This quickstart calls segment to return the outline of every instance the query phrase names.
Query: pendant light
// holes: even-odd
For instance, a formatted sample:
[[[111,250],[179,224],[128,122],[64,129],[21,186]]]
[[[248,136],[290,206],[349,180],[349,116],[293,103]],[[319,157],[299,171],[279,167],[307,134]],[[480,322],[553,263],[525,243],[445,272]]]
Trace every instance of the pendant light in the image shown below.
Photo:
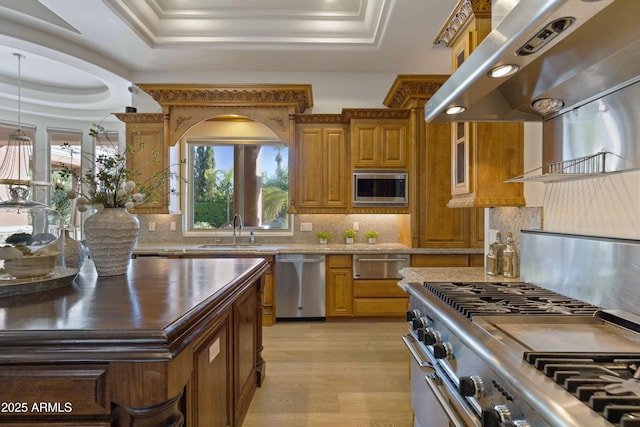
[[[21,60],[24,59],[24,55],[17,53],[12,54],[18,59],[18,129],[9,136],[7,146],[2,148],[4,156],[0,165],[0,184],[7,185],[7,191],[8,201],[0,193],[0,197],[2,205],[13,204],[28,204],[31,180],[30,175],[30,163],[32,151],[32,144],[31,140],[22,129],[21,124]]]

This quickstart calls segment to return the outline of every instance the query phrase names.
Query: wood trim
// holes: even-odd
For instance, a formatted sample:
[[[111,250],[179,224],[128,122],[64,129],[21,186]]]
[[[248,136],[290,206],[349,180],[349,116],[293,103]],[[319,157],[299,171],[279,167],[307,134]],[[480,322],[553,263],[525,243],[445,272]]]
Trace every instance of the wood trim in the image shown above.
[[[425,103],[430,99],[449,77],[449,75],[398,75],[396,78],[383,102],[384,105],[391,108],[423,108]]]
[[[450,16],[448,17],[433,43],[437,45],[441,45],[451,47],[452,42],[456,39],[457,35],[474,19],[485,18],[491,19],[491,0],[460,0]]]

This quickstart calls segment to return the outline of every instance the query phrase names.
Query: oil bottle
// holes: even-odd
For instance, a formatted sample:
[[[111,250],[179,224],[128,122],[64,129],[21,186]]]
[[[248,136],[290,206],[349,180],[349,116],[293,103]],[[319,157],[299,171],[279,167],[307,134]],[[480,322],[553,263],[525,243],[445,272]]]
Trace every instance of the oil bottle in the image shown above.
[[[493,249],[496,259],[496,274],[503,274],[503,253],[505,245],[502,241],[502,236],[500,231],[497,231],[496,234],[495,241],[490,245]]]
[[[519,277],[519,259],[517,250],[513,243],[513,237],[511,232],[507,233],[506,246],[504,250],[503,255],[504,268],[503,273],[505,277],[514,278]]]

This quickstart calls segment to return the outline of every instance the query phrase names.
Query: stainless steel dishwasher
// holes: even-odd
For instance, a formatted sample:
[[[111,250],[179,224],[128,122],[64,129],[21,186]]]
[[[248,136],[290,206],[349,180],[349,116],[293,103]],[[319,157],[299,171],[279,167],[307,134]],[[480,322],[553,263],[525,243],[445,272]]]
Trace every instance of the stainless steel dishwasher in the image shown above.
[[[300,254],[281,254],[276,256],[276,319],[291,319],[324,320],[326,316],[326,279],[325,266],[326,260],[324,255]]]

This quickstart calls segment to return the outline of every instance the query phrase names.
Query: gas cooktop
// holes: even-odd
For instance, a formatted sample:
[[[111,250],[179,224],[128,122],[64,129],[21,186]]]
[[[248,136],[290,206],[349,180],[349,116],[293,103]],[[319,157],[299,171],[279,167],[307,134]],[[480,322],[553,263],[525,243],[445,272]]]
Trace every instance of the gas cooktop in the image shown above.
[[[472,318],[477,315],[524,314],[530,315],[539,314],[580,315],[593,316],[598,307],[570,298],[562,296],[556,293],[531,284],[521,282],[501,283],[441,283],[425,282],[424,287],[452,307],[467,317]]]

